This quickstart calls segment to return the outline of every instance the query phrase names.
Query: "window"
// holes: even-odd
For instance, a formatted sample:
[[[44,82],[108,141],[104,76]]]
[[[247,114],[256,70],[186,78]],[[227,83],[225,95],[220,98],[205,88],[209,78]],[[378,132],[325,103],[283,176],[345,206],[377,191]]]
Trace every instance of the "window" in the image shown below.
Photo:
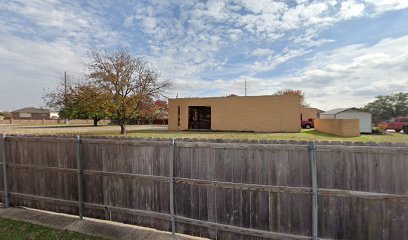
[[[189,129],[200,129],[204,130],[207,129],[207,130],[211,129],[211,107],[203,106],[189,106],[189,116],[188,123]]]
[[[178,127],[180,127],[180,106],[178,106]]]

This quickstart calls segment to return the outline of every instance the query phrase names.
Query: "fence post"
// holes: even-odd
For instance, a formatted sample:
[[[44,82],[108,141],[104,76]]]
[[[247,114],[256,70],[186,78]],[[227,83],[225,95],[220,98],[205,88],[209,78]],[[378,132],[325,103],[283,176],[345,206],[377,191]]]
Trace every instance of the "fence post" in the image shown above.
[[[7,208],[10,206],[9,199],[8,179],[7,163],[6,150],[6,134],[3,134],[2,137],[2,157],[3,171],[3,175],[4,193],[4,207]]]
[[[175,140],[173,137],[172,141],[170,155],[169,171],[170,179],[170,208],[171,220],[172,236],[175,237],[175,222],[174,203],[174,170],[175,150],[176,147]]]
[[[316,151],[316,146],[314,141],[312,141],[308,147],[309,151],[309,157],[311,170],[312,190],[312,238],[313,240],[317,240],[318,238],[318,207],[317,200],[318,196],[317,185],[317,172]]]
[[[83,173],[82,169],[81,152],[81,140],[79,135],[77,135],[76,142],[76,156],[78,175],[78,195],[79,213],[79,217],[81,221],[83,218],[83,193],[82,186],[83,182],[82,177]]]

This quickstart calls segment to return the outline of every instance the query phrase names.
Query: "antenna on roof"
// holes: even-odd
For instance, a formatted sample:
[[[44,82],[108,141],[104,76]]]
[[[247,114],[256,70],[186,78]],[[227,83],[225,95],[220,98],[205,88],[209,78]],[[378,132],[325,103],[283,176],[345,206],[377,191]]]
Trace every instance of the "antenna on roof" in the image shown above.
[[[245,96],[247,96],[247,82],[245,77]]]

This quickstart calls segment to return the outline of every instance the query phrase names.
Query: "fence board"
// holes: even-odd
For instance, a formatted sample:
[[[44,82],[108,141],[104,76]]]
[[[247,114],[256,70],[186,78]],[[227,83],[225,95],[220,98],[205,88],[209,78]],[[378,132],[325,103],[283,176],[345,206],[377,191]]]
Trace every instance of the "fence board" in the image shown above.
[[[397,239],[398,234],[406,233],[406,221],[404,217],[408,212],[408,189],[406,173],[408,169],[408,156],[405,151],[391,150],[382,151],[377,149],[365,151],[367,147],[336,148],[328,152],[329,146],[325,146],[325,149],[318,149],[317,154],[319,193],[319,236],[325,237],[351,239]]]
[[[75,143],[62,141],[60,142],[48,142],[48,138],[37,141],[32,141],[27,138],[11,138],[7,140],[7,156],[10,165],[8,169],[9,176],[9,188],[10,192],[71,201],[77,201],[77,178],[75,173],[70,171],[70,169],[76,169],[75,150]],[[54,206],[37,200],[21,198],[15,198],[11,197],[11,205],[21,205],[29,207],[61,212],[73,214],[77,214],[77,207],[71,206],[59,205],[57,201]]]
[[[112,144],[112,140],[102,140],[99,144],[86,138],[82,146],[84,175],[85,187],[84,185],[85,197],[85,210],[85,216],[89,216],[152,227],[164,230],[169,230],[169,225],[167,221],[158,221],[157,219],[147,216],[140,216],[133,214],[127,216],[125,212],[112,211],[113,208],[120,208],[163,213],[169,213],[168,190],[168,163],[165,163],[169,153],[169,144],[159,144],[151,146],[144,144],[136,144],[132,141],[127,141],[133,144],[117,144],[121,140],[115,140],[116,144]],[[108,209],[102,209],[96,213],[89,209],[90,204],[94,204],[112,206]]]

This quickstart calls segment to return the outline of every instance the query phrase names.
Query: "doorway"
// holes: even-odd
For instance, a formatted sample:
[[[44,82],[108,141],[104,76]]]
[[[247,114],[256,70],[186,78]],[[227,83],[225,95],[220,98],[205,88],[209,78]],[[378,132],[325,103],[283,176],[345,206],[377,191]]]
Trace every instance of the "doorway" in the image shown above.
[[[189,106],[189,122],[188,124],[189,130],[210,130],[211,128],[211,107],[205,106]]]

